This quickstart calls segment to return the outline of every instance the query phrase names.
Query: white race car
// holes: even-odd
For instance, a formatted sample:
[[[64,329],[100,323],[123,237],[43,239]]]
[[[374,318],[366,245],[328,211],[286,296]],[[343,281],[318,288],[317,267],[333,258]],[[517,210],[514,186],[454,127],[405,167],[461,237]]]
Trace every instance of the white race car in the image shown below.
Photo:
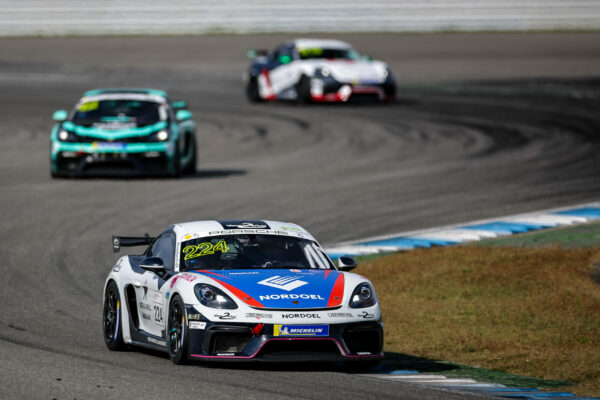
[[[143,254],[122,256],[109,273],[104,290],[103,331],[106,344],[110,350],[119,350],[129,344],[167,352],[174,363],[179,364],[192,360],[326,361],[345,361],[354,366],[364,367],[376,364],[383,356],[383,327],[380,309],[374,288],[367,278],[348,272],[357,265],[352,258],[340,257],[337,268],[313,237],[298,225],[273,221],[240,220],[230,221],[209,220],[171,225],[157,237],[113,237],[113,248],[116,253],[123,246],[148,246]]]
[[[381,61],[375,61],[366,56],[362,56],[347,43],[336,40],[312,39],[298,39],[284,43],[269,53],[259,50],[249,50],[248,55],[253,61],[244,78],[248,97],[252,102],[280,99],[295,100],[301,103],[314,102],[344,102],[357,97],[369,97],[382,101],[390,101],[394,99],[396,90],[395,83],[389,66]]]

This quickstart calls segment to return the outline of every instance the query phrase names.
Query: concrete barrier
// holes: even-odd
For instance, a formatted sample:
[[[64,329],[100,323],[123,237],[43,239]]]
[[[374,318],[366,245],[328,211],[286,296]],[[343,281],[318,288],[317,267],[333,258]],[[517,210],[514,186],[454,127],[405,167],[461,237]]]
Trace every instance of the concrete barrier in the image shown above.
[[[546,30],[587,30],[600,29],[600,0],[429,0],[423,3],[412,0],[367,1],[361,0],[174,0],[167,1],[127,0],[0,0],[0,36],[123,35],[165,35],[228,33],[292,32],[394,32]]]

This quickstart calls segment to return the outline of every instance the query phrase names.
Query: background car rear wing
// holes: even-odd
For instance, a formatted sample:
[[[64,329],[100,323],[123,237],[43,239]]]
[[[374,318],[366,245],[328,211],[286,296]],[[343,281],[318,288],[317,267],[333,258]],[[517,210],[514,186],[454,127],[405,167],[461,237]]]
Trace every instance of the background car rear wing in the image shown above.
[[[150,237],[147,232],[144,237],[132,237],[112,236],[113,252],[115,253],[119,252],[121,246],[126,247],[140,246],[149,245],[153,243],[156,238],[154,237]]]

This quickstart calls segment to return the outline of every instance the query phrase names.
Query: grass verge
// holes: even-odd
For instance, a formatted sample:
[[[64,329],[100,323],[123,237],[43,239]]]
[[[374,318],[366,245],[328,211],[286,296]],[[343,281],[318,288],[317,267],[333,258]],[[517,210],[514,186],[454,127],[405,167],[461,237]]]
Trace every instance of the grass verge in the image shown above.
[[[496,242],[492,245],[460,246],[411,251],[363,261],[357,272],[369,277],[377,289],[381,302],[385,325],[385,350],[391,357],[385,362],[410,368],[415,365],[444,372],[448,376],[466,376],[518,386],[552,387],[556,390],[568,390],[581,395],[600,395],[600,288],[590,276],[600,261],[600,247],[570,248],[555,245],[547,248],[554,240],[543,242],[544,247],[512,247]],[[450,360],[454,363],[435,362],[430,360]]]

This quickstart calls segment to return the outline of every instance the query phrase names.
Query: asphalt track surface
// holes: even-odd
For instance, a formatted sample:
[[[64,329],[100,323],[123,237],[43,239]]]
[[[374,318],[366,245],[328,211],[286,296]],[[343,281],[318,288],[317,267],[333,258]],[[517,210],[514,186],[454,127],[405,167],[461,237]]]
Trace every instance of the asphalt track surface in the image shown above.
[[[323,244],[598,200],[600,193],[600,34],[592,34],[338,35],[372,56],[389,62],[400,86],[398,101],[392,104],[321,105],[301,106],[278,103],[253,105],[244,100],[241,74],[247,64],[244,54],[247,48],[270,47],[291,36],[264,35],[244,36],[17,39],[0,39],[0,206],[2,227],[0,245],[0,398],[56,399],[157,398],[364,398],[471,398],[475,395],[453,393],[393,382],[374,380],[340,372],[336,366],[174,366],[165,356],[141,351],[115,353],[107,351],[101,333],[102,290],[105,277],[116,259],[109,242],[111,234],[131,235],[157,232],[173,222],[211,218],[265,218],[293,221],[307,227]],[[49,175],[49,135],[53,110],[71,107],[85,89],[112,86],[145,86],[165,89],[175,98],[187,99],[198,125],[199,161],[197,174],[179,179],[51,179]]]

